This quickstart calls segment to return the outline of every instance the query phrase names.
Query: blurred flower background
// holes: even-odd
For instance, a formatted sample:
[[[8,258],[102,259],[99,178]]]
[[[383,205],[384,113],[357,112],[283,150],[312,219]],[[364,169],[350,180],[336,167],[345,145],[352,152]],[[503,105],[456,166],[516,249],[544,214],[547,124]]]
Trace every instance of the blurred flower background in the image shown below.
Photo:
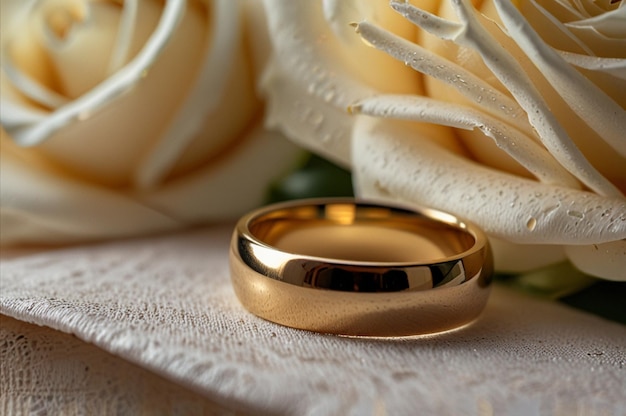
[[[626,281],[626,8],[622,1],[516,1],[416,0],[412,1],[362,0],[166,1],[2,0],[2,68],[0,225],[3,244],[77,242],[142,234],[232,219],[269,198],[277,199],[351,193],[350,178],[356,195],[426,205],[449,211],[480,224],[490,235],[500,276],[529,290],[558,298],[589,286],[595,278]],[[598,295],[607,304],[615,285]],[[303,159],[302,148],[321,156]]]
[[[156,1],[150,0],[112,1],[54,0],[44,1],[2,0],[2,109],[2,147],[0,211],[3,244],[60,243],[129,236],[233,218],[264,202],[268,182],[290,170],[301,156],[301,150],[278,134],[263,128],[263,105],[255,91],[257,65],[251,52],[246,9],[240,1]]]

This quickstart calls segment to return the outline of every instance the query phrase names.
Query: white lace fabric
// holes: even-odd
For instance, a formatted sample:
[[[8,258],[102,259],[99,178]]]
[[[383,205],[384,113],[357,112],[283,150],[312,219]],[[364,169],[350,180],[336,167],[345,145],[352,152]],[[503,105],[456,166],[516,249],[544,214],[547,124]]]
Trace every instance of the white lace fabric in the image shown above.
[[[2,260],[0,310],[3,315],[1,349],[3,370],[0,409],[47,414],[71,408],[84,415],[93,403],[114,403],[101,414],[126,414],[120,406],[142,413],[147,409],[186,414],[206,413],[215,414],[231,409],[247,413],[348,415],[377,414],[540,414],[623,415],[626,411],[626,326],[546,301],[535,299],[496,287],[480,320],[460,330],[435,336],[394,339],[351,338],[312,333],[278,326],[249,314],[237,301],[229,281],[228,250],[231,226],[218,226],[176,234],[98,244],[14,256]],[[95,374],[84,388],[75,387],[85,378],[85,365]],[[19,323],[14,319],[44,326],[75,335],[76,339],[52,330]]]
[[[201,396],[116,356],[110,354],[69,334],[2,316],[0,320],[0,365],[2,375],[0,415],[152,415],[156,414],[179,415],[205,415],[228,414],[228,410]]]

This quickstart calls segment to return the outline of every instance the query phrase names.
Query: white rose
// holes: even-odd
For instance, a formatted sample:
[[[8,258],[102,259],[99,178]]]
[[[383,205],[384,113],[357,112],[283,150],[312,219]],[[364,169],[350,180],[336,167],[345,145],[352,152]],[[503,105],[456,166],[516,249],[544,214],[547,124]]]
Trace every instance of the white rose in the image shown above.
[[[305,1],[265,0],[274,57],[265,74],[263,87],[269,99],[269,123],[303,145],[353,170],[357,193],[366,197],[387,198],[444,209],[471,220],[486,229],[493,242],[497,270],[524,271],[568,259],[585,272],[609,279],[626,280],[626,139],[626,8],[623,2],[549,2],[522,1],[486,0],[477,11],[468,0],[438,1],[405,1],[335,0]]]
[[[255,94],[253,59],[247,51],[245,3],[229,0],[168,1],[2,0],[1,45],[2,60],[0,117],[2,124],[0,219],[2,243],[64,242],[132,235],[236,217],[262,201],[267,183],[290,167],[298,150],[294,145],[259,126],[263,107]]]

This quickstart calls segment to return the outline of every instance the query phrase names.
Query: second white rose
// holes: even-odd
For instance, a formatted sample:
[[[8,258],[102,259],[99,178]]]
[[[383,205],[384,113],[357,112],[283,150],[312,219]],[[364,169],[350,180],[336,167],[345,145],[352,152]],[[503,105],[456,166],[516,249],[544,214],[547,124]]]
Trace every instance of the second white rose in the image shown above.
[[[495,0],[481,2],[479,11],[467,0],[418,2],[396,1],[323,0],[304,2],[265,0],[274,54],[263,83],[270,107],[268,122],[299,143],[353,170],[358,195],[424,205],[455,213],[482,226],[492,238],[497,269],[516,272],[538,268],[568,259],[583,271],[606,279],[626,280],[626,143],[623,139],[626,128],[626,56],[626,9],[621,2],[514,2]],[[540,23],[536,31],[525,15]]]
[[[263,106],[256,97],[254,60],[247,50],[245,4],[238,1],[94,1],[63,0],[31,1],[2,2],[2,188],[0,201],[3,243],[21,243],[79,241],[157,231],[226,218],[233,218],[261,202],[268,182],[291,166],[298,149],[275,133],[266,132],[259,123]]]

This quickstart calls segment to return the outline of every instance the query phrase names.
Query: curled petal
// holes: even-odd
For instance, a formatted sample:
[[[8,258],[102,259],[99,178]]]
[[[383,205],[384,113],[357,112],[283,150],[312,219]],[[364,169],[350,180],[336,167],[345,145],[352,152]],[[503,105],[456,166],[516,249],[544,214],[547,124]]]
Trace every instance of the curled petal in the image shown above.
[[[302,149],[275,132],[268,131],[261,126],[257,126],[239,143],[219,160],[202,169],[173,181],[168,181],[157,189],[138,192],[136,198],[146,205],[167,213],[186,224],[192,224],[231,220],[262,204],[267,196],[267,187],[270,182],[286,172],[293,170],[295,161],[301,158]]]
[[[626,129],[626,111],[606,95],[594,84],[565,62],[558,53],[548,46],[537,34],[514,6],[508,1],[496,0],[495,3],[501,18],[509,34],[537,67],[578,116],[597,132],[599,136],[603,139],[622,155],[626,157],[626,141],[623,136]]]
[[[494,257],[494,268],[500,272],[507,273],[514,273],[527,272],[531,270],[538,270],[549,266],[567,261],[564,246],[560,245],[540,244],[518,244],[492,237],[488,237]]]
[[[550,39],[550,45],[556,49],[567,50],[571,52],[582,53],[589,55],[594,55],[593,51],[567,28],[563,21],[570,21],[576,18],[572,16],[558,18],[560,15],[557,10],[550,11],[547,7],[554,6],[558,6],[558,2],[550,2],[541,4],[536,0],[530,0],[521,3],[520,6],[522,13],[527,20],[533,22],[536,29],[543,39]]]
[[[162,135],[152,151],[139,166],[135,175],[135,182],[141,188],[151,188],[166,176],[197,133],[201,130],[208,115],[217,108],[224,96],[233,68],[240,38],[241,29],[239,24],[240,18],[239,2],[228,0],[215,0],[212,30],[208,30],[204,57],[198,78],[190,89],[182,107],[178,110],[174,119]]]
[[[134,192],[101,187],[68,177],[24,149],[17,147],[3,136],[1,140],[0,165],[0,229],[0,244],[45,243],[67,243],[108,238],[117,238],[148,233],[161,232],[201,223],[231,220],[263,202],[267,183],[290,169],[302,150],[277,134],[257,128],[218,162],[173,181],[155,190]],[[268,147],[272,149],[270,159],[257,157],[262,153],[267,154]]]
[[[561,51],[560,54],[569,64],[592,71],[604,72],[613,76],[618,79],[626,80],[626,59],[608,58],[600,58],[592,56],[577,54]]]
[[[278,127],[297,142],[344,166],[350,165],[350,132],[352,121],[349,113],[336,110],[346,108],[353,102],[365,96],[372,95],[374,91],[355,79],[350,70],[353,65],[335,44],[320,35],[316,22],[324,22],[320,5],[314,1],[299,2],[275,0],[265,0],[265,7],[268,17],[268,27],[276,54],[265,71],[261,86],[268,96],[269,107],[266,122],[271,127]],[[325,35],[332,39],[332,31]],[[332,73],[326,68],[333,68]]]
[[[624,24],[626,17],[626,8],[622,6],[610,11],[601,10],[600,13],[595,16],[570,22],[567,25],[571,27],[589,27],[606,36],[617,39],[626,40],[626,26]]]
[[[525,119],[525,114],[523,110],[516,102],[461,66],[438,55],[416,44],[412,43],[368,22],[362,22],[356,26],[357,32],[368,42],[376,48],[383,51],[406,64],[417,71],[442,81],[457,89],[462,94],[478,105],[483,110],[514,125],[519,129],[532,136],[531,127]]]
[[[377,96],[372,98],[362,100],[350,107],[354,113],[364,114],[431,123],[469,130],[477,128],[495,141],[497,146],[505,151],[540,180],[545,183],[576,188],[580,187],[579,182],[557,163],[551,155],[541,146],[521,132],[503,122],[469,107],[439,101],[425,97],[415,96]]]
[[[351,22],[363,19],[369,19],[373,17],[375,5],[381,2],[366,2],[358,0],[322,0],[324,16],[333,32],[340,41],[348,45],[355,45],[358,40],[354,35],[350,27],[346,22]]]
[[[590,188],[601,195],[623,197],[622,193],[593,167],[572,141],[551,111],[532,82],[519,67],[515,60],[481,25],[472,6],[464,0],[454,0],[453,4],[463,24],[455,31],[445,30],[429,26],[430,15],[425,18],[424,12],[406,3],[400,3],[394,0],[391,5],[412,22],[431,31],[435,35],[475,49],[479,52],[485,63],[496,76],[507,88],[526,112],[530,122],[537,131],[543,143],[554,157],[570,172]]]
[[[138,202],[128,195],[104,188],[97,188],[83,182],[68,178],[35,160],[24,159],[6,143],[9,139],[2,137],[3,145],[0,154],[0,199],[2,203],[0,208],[1,244],[14,244],[34,242],[73,242],[95,239],[119,237],[148,232],[172,230],[181,226],[180,222],[164,213]]]
[[[626,107],[626,59],[606,58],[602,58],[575,53],[560,51],[559,53],[566,62],[576,67],[588,78],[597,85],[608,95],[618,102],[624,107]]]
[[[64,96],[43,85],[18,69],[14,64],[7,52],[10,48],[4,46],[1,51],[3,77],[7,77],[11,84],[26,97],[50,109],[55,109],[67,104],[70,101]],[[19,125],[11,116],[10,112],[0,119],[9,129]]]
[[[567,22],[565,25],[572,34],[573,34],[591,50],[595,56],[619,58],[625,58],[626,42],[626,31],[624,23],[626,16],[626,8],[621,7],[611,11],[603,11],[594,16]]]
[[[176,0],[168,0],[165,5],[162,16],[156,29],[144,47],[132,61],[112,76],[79,98],[59,108],[43,121],[34,125],[22,126],[17,130],[12,129],[8,130],[14,140],[22,146],[35,146],[50,137],[57,131],[73,121],[88,117],[93,113],[125,93],[139,82],[159,55],[174,31],[184,13],[186,3]],[[0,120],[3,125],[12,126],[11,114],[2,111]]]
[[[306,91],[299,82],[289,76],[281,76],[282,70],[277,66],[272,64],[271,69],[265,73],[262,83],[268,97],[268,105],[265,123],[268,128],[280,130],[290,137],[294,142],[323,156],[339,165],[346,167],[350,166],[350,152],[351,144],[349,139],[352,126],[351,116],[347,113],[338,112],[336,107],[316,97],[307,96]]]
[[[132,42],[132,37],[138,13],[138,0],[125,0],[123,10],[119,25],[115,48],[114,49],[109,62],[108,75],[110,75],[120,69],[127,60],[130,52]]]
[[[577,268],[586,273],[611,280],[622,281],[626,281],[626,240],[620,240],[601,244],[566,246],[566,252],[570,260]]]
[[[17,131],[24,126],[35,123],[42,122],[45,118],[47,114],[44,110],[34,110],[24,106],[16,105],[12,100],[2,97],[0,100],[0,105],[2,108],[2,112],[7,114],[7,118],[10,118],[11,122],[2,126],[8,130]]]
[[[22,72],[15,64],[9,51],[14,47],[14,37],[23,27],[28,26],[29,16],[39,3],[35,0],[4,0],[2,4],[2,11],[0,15],[0,60],[2,71],[2,88],[3,98],[7,93],[7,86],[8,80],[25,97],[40,103],[49,108],[55,108],[67,103],[67,99],[53,90],[38,82],[30,76]],[[6,121],[13,121],[12,126],[20,127],[23,125],[9,117],[2,117],[2,113],[10,113],[13,109],[6,111],[3,104],[0,121],[4,125]],[[15,109],[23,114],[27,110]]]
[[[518,243],[549,244],[597,244],[626,238],[626,202],[620,198],[603,197],[589,192],[543,184],[487,168],[455,155],[428,141],[415,137],[415,133],[395,125],[389,120],[359,117],[355,127],[353,153],[354,172],[357,191],[363,196],[387,197],[438,208],[472,220],[494,237]]]

